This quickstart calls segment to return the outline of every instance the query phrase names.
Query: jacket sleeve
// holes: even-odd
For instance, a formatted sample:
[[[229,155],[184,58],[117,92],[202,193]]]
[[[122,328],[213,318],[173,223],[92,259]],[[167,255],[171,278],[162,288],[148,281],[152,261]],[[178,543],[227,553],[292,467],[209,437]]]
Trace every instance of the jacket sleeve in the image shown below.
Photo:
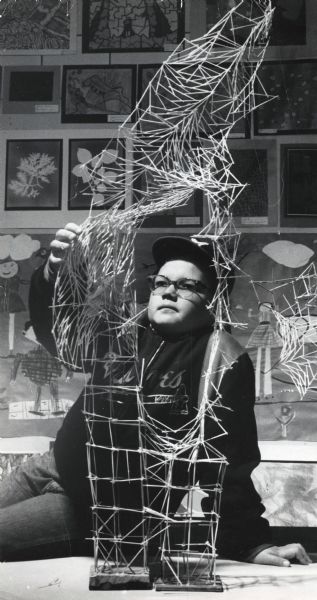
[[[220,387],[221,401],[222,407],[216,408],[216,414],[225,430],[226,434],[212,441],[218,450],[224,454],[228,462],[223,483],[223,489],[220,508],[220,520],[216,545],[218,553],[225,557],[238,560],[248,560],[265,547],[272,546],[269,524],[262,516],[264,509],[260,497],[254,487],[251,477],[252,471],[260,462],[256,425],[254,411],[255,393],[254,372],[252,363],[247,353],[242,352],[224,374]]]

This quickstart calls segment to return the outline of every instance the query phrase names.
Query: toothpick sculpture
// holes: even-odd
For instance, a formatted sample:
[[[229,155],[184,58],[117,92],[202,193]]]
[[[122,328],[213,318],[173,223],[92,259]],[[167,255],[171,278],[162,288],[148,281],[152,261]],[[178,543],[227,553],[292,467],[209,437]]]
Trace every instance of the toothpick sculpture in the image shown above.
[[[175,431],[151,417],[141,397],[145,366],[138,359],[138,318],[134,290],[134,242],[137,230],[146,217],[187,203],[195,190],[203,190],[209,224],[194,238],[197,244],[211,243],[214,247],[215,265],[219,279],[217,291],[210,307],[220,331],[230,319],[227,303],[228,274],[233,263],[238,239],[231,217],[231,207],[243,186],[230,173],[232,161],[226,141],[237,120],[243,118],[260,103],[266,101],[265,92],[255,98],[254,88],[258,68],[263,56],[272,13],[270,1],[256,0],[249,2],[242,0],[201,38],[182,42],[158,70],[129,119],[119,129],[117,144],[133,148],[133,156],[118,151],[116,172],[107,181],[101,168],[107,149],[83,167],[88,182],[91,173],[106,185],[109,209],[96,216],[91,212],[83,225],[82,233],[57,281],[55,303],[55,336],[60,355],[71,365],[80,365],[93,377],[86,390],[85,416],[88,434],[87,447],[92,500],[93,534],[95,549],[95,561],[90,580],[90,588],[124,586],[150,586],[149,555],[154,547],[159,548],[160,577],[155,589],[220,589],[215,573],[216,541],[222,484],[227,459],[213,447],[213,438],[206,437],[208,420],[216,424],[216,436],[225,434],[215,415],[213,407],[221,402],[219,388],[224,371],[218,368],[219,338],[215,334],[205,375],[203,397],[195,418]],[[206,462],[210,465],[210,481],[200,488],[199,473]],[[136,201],[125,208],[126,184],[133,186]],[[93,385],[94,377],[99,369],[104,373],[105,386]],[[244,44],[235,42],[236,22],[244,31]],[[202,511],[200,499],[208,495],[211,499],[207,513]],[[202,538],[195,544],[194,529],[198,524]],[[141,176],[146,182],[146,191],[137,190]],[[100,195],[92,191],[92,206],[100,201]],[[228,368],[233,360],[227,356]],[[245,4],[251,14],[246,16]]]

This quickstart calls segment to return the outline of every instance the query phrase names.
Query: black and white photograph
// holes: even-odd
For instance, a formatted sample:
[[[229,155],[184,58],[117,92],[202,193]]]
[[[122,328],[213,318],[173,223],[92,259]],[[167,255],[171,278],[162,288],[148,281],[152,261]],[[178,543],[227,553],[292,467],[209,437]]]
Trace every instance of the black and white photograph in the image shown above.
[[[0,181],[0,410],[0,600],[89,600],[95,595],[113,600],[148,600],[168,596],[194,598],[217,594],[229,600],[312,600],[317,594],[317,6],[314,0],[0,0]]]
[[[60,208],[61,203],[62,149],[62,140],[24,139],[17,140],[9,139],[7,143],[7,149],[6,162],[7,166],[6,179],[6,191],[5,210],[52,210]]]

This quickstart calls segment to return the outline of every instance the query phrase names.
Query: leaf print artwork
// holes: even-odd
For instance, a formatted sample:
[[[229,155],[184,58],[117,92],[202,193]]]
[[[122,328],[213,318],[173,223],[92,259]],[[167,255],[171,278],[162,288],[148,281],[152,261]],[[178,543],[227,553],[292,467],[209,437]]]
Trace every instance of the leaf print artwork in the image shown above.
[[[70,140],[70,208],[88,208],[92,204],[92,208],[107,208],[113,203],[113,199],[109,195],[109,191],[108,184],[112,184],[116,181],[118,174],[118,161],[120,158],[118,151],[114,144],[110,143],[103,139],[78,140]]]
[[[50,183],[50,176],[58,169],[55,165],[55,159],[45,153],[31,153],[28,157],[22,158],[18,167],[17,168],[17,178],[10,181],[8,188],[18,196],[34,198],[38,196],[45,183]]]
[[[35,139],[7,139],[7,162],[5,210],[25,210],[48,209],[55,210],[60,208],[61,204],[62,151],[62,139]]]
[[[103,150],[101,155],[93,157],[90,151],[84,148],[79,148],[77,154],[79,162],[72,170],[73,175],[82,179],[83,183],[88,183],[90,188],[94,205],[103,205],[105,200],[103,193],[107,191],[107,182],[115,182],[117,175],[116,171],[107,170],[105,165],[113,164],[117,158],[117,150]]]

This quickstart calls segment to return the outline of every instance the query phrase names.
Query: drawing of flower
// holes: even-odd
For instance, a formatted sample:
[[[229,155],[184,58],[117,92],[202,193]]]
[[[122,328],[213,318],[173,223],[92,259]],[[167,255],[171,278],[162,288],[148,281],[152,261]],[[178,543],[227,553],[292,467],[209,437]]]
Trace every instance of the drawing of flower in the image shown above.
[[[115,181],[117,177],[117,172],[114,170],[109,170],[109,166],[114,164],[118,157],[118,151],[115,149],[105,149],[95,157],[87,148],[78,148],[77,154],[77,158],[79,162],[72,170],[72,174],[76,177],[81,179],[83,183],[87,183],[92,191],[92,201],[94,205],[100,205],[104,203],[104,193],[107,189],[107,184]]]
[[[49,184],[50,180],[49,176],[53,174],[57,169],[54,158],[45,153],[31,153],[26,157],[21,159],[19,164],[17,167],[17,178],[10,181],[8,187],[16,196],[36,198],[40,194],[40,190],[44,188],[45,183]]]

